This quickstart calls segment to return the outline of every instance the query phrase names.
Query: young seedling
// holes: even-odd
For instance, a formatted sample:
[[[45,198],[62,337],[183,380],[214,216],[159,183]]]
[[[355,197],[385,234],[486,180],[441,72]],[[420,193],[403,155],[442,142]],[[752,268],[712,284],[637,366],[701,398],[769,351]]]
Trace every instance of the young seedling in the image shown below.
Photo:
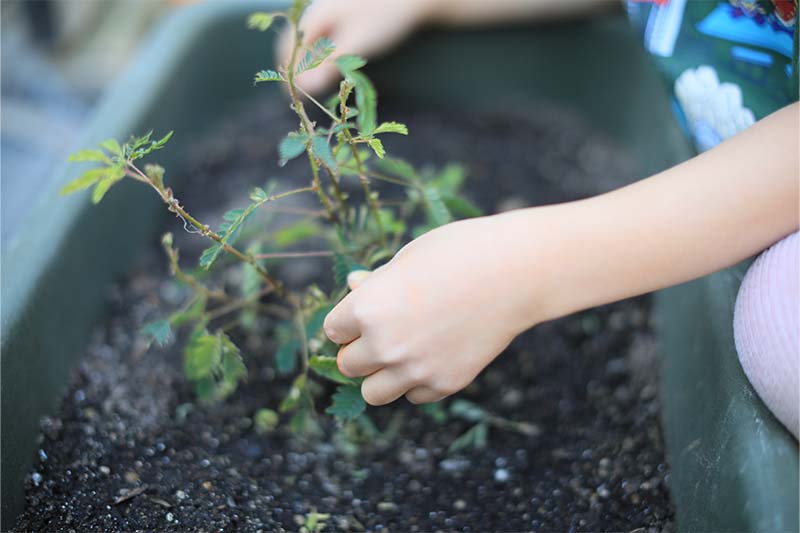
[[[360,393],[360,380],[347,378],[338,371],[335,358],[338,347],[327,340],[322,330],[323,318],[347,292],[346,276],[354,269],[370,269],[393,255],[405,241],[455,218],[481,215],[480,210],[459,194],[465,176],[462,168],[452,164],[439,172],[419,171],[405,161],[388,157],[380,136],[388,134],[408,135],[406,126],[397,122],[378,122],[376,89],[363,71],[366,60],[347,54],[334,60],[343,78],[336,92],[322,104],[296,84],[297,76],[330,60],[336,45],[324,37],[306,47],[298,24],[309,0],[295,0],[288,12],[251,14],[246,24],[253,29],[266,32],[277,19],[286,19],[294,39],[289,61],[275,70],[263,70],[255,74],[254,82],[285,84],[298,124],[279,144],[280,165],[303,155],[308,161],[309,178],[299,177],[295,187],[280,191],[257,187],[250,192],[248,205],[224,213],[222,224],[216,229],[192,215],[165,180],[165,169],[155,163],[142,166],[140,161],[165,147],[173,132],[153,141],[151,132],[122,144],[113,139],[101,143],[99,149],[83,150],[69,157],[71,161],[100,163],[61,189],[64,195],[93,187],[92,202],[99,203],[113,185],[126,178],[148,185],[180,222],[183,230],[208,240],[210,245],[199,257],[199,267],[210,270],[222,259],[234,259],[242,270],[238,295],[216,289],[180,267],[179,253],[169,232],[161,239],[173,276],[192,291],[182,307],[160,320],[146,324],[141,332],[158,345],[169,343],[174,328],[191,328],[184,350],[184,371],[201,402],[219,401],[234,392],[247,373],[240,351],[228,333],[234,329],[255,330],[259,313],[267,313],[277,320],[273,333],[279,344],[275,354],[276,371],[286,377],[293,376],[288,392],[276,411],[264,409],[255,414],[254,423],[259,432],[269,431],[277,425],[279,414],[291,415],[290,428],[301,433],[314,432],[315,403],[325,381],[337,384],[326,411],[345,422],[364,417],[365,403]],[[301,291],[289,291],[267,266],[268,262],[287,261],[312,255],[331,258],[335,289],[326,293],[314,284]],[[308,215],[281,229],[263,226],[244,244],[244,228],[260,213],[287,196],[313,194],[321,205],[322,219]],[[324,238],[328,249],[308,252],[290,249],[300,241],[312,236]],[[402,194],[385,201],[373,187],[374,180],[396,186]],[[305,106],[316,106],[328,122],[325,126],[311,119]],[[345,180],[356,180],[361,197],[351,197],[345,190]],[[372,424],[362,418],[361,429]],[[411,227],[411,220],[425,220]]]

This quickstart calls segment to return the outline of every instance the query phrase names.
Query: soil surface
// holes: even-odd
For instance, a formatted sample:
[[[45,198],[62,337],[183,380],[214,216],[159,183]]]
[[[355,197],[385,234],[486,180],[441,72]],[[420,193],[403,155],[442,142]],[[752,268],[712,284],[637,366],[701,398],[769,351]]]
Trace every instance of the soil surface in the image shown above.
[[[164,259],[155,242],[129,277],[109,290],[107,321],[97,326],[57,414],[42,421],[38,457],[27,481],[27,507],[17,524],[17,531],[250,530],[298,530],[312,512],[327,513],[326,530],[383,531],[672,530],[673,513],[660,426],[655,370],[657,366],[649,299],[634,299],[543,324],[523,335],[458,397],[476,402],[494,414],[536,427],[534,437],[491,427],[486,449],[449,453],[447,447],[472,424],[451,416],[440,422],[404,401],[367,412],[382,433],[367,442],[347,443],[333,420],[321,417],[322,436],[308,440],[295,437],[283,426],[262,436],[255,431],[252,416],[261,407],[276,408],[289,384],[272,370],[272,344],[267,334],[241,340],[250,380],[225,402],[211,407],[196,405],[181,370],[181,340],[145,351],[136,334],[142,324],[178,306],[186,294],[169,279]],[[627,155],[564,114],[553,111],[461,115],[442,110],[388,108],[380,118],[407,122],[412,136],[387,142],[389,152],[420,164],[464,163],[470,168],[470,196],[488,212],[582,197],[623,184],[632,174]],[[186,179],[175,189],[184,204],[215,223],[224,210],[242,202],[251,185],[261,185],[269,172],[286,178],[303,166],[276,167],[278,134],[295,127],[288,114],[265,107],[222,124],[216,137],[199,142],[187,156]],[[329,269],[325,258],[292,263],[283,273],[300,283]],[[166,226],[176,234],[185,264],[190,265],[204,245],[178,233],[181,224],[170,218]]]

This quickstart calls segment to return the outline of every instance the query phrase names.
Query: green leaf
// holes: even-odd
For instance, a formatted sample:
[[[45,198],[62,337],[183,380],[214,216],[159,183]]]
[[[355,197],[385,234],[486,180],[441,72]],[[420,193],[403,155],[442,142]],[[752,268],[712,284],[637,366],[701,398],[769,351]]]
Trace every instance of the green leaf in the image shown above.
[[[413,166],[404,160],[396,158],[385,158],[375,163],[378,169],[387,174],[403,178],[413,182],[418,181],[419,178]]]
[[[279,155],[280,157],[279,166],[283,166],[290,160],[298,156],[304,152],[306,148],[306,144],[308,137],[305,133],[291,132],[281,142],[279,146]]]
[[[359,134],[363,137],[368,137],[372,135],[377,125],[377,93],[371,81],[364,74],[359,71],[352,71],[347,76],[354,83],[356,94],[356,105],[359,111],[356,121],[358,126]]]
[[[253,417],[254,426],[257,434],[263,435],[274,429],[279,424],[279,414],[272,409],[262,408],[257,411]]]
[[[205,250],[202,254],[199,261],[200,266],[206,269],[210,268],[224,248],[223,244],[233,244],[238,238],[244,225],[250,218],[255,210],[269,198],[262,189],[260,193],[254,190],[250,198],[255,200],[246,208],[238,208],[230,210],[223,215],[224,222],[219,226],[219,231],[222,235],[222,242],[213,245]]]
[[[350,272],[356,270],[369,270],[366,266],[356,263],[343,253],[338,252],[334,252],[333,270],[335,283],[337,287],[345,287],[347,282],[347,278]]]
[[[128,149],[128,151],[132,152],[140,148],[151,141],[150,140],[154,130],[149,130],[146,134],[139,137],[136,137],[132,135],[128,143],[122,147],[124,154],[126,146]]]
[[[283,75],[273,70],[261,70],[255,74],[254,79],[254,83],[266,82],[277,81],[285,81]]]
[[[242,263],[242,274],[241,293],[244,298],[250,298],[255,296],[261,288],[262,278],[256,269],[248,263]]]
[[[90,187],[100,180],[108,176],[109,170],[108,166],[101,168],[97,168],[86,171],[77,178],[71,181],[61,188],[59,195],[67,195]]]
[[[284,227],[274,233],[273,238],[275,245],[281,248],[287,247],[307,238],[318,235],[320,231],[320,227],[312,220],[304,219]]]
[[[478,423],[460,436],[452,443],[448,449],[448,453],[454,453],[468,449],[482,449],[486,447],[488,440],[488,426],[484,423]]]
[[[452,216],[442,199],[438,189],[431,186],[425,186],[423,189],[423,196],[427,215],[430,223],[438,227],[448,223],[452,221]]]
[[[226,397],[236,390],[239,381],[246,377],[247,371],[242,360],[240,351],[227,335],[220,331],[213,335],[201,328],[197,328],[193,333],[184,350],[184,373],[189,380],[194,382],[196,392],[202,401],[216,401]]]
[[[279,411],[283,413],[296,409],[300,404],[306,392],[307,374],[300,374],[294,381],[286,397],[284,398],[279,407]]]
[[[386,153],[381,140],[377,138],[373,138],[368,141],[368,144],[379,158],[383,159]]]
[[[403,220],[396,218],[393,212],[387,209],[380,209],[378,214],[381,222],[381,225],[386,232],[399,235],[405,233],[406,229],[406,224]]]
[[[332,54],[335,49],[335,44],[326,37],[321,37],[312,44],[311,48],[307,50],[305,55],[296,67],[295,72],[297,74],[316,68],[328,57]]]
[[[235,208],[228,211],[223,214],[223,220],[230,222],[234,222],[240,218],[244,214],[245,210],[244,208]]]
[[[329,144],[327,138],[323,136],[315,136],[312,140],[312,151],[327,167],[334,170],[338,167]]]
[[[164,346],[169,338],[171,331],[171,327],[169,322],[165,320],[159,320],[157,321],[149,322],[142,327],[141,334],[150,337],[151,341],[155,341],[160,346]]]
[[[158,141],[154,141],[150,148],[153,150],[158,150],[164,147],[169,140],[170,140],[174,133],[174,131],[170,131],[160,139]]]
[[[459,191],[466,177],[466,171],[463,166],[456,164],[448,164],[430,181],[430,184],[438,188],[442,195],[454,195]]]
[[[326,413],[332,414],[337,418],[344,421],[353,420],[365,411],[366,404],[361,394],[360,386],[356,385],[340,385],[332,397],[332,404],[326,409]]]
[[[276,366],[277,369],[280,374],[285,375],[292,373],[296,369],[297,354],[300,349],[300,341],[296,339],[292,339],[279,347],[275,354]]]
[[[70,155],[68,158],[68,161],[73,162],[83,162],[90,161],[105,162],[109,162],[108,158],[102,151],[94,149],[83,149]]]
[[[247,370],[245,366],[239,349],[226,334],[220,331],[216,335],[220,339],[222,350],[221,373],[221,378],[218,384],[218,390],[217,395],[220,399],[226,397],[235,391],[238,386],[239,381],[243,379],[247,376]]]
[[[112,167],[108,169],[108,175],[96,184],[92,194],[92,202],[96,204],[99,203],[110,188],[124,177],[124,171],[118,167]]]
[[[315,418],[315,414],[312,408],[300,408],[291,418],[289,424],[290,431],[294,434],[306,437],[321,433],[320,427]]]
[[[247,28],[257,30],[262,32],[268,30],[272,24],[275,18],[273,14],[266,12],[254,12],[249,15],[247,19]]]
[[[201,333],[192,335],[184,351],[184,372],[187,378],[192,381],[204,378],[211,377],[218,368],[221,363],[222,357],[222,344],[220,336]]]
[[[448,415],[441,402],[440,401],[421,405],[421,410],[438,424],[442,424],[447,421]]]
[[[408,130],[406,125],[401,123],[395,122],[385,122],[380,124],[375,130],[372,134],[390,133],[394,133],[404,135],[408,135]]]
[[[484,419],[486,415],[485,410],[476,404],[466,400],[458,399],[452,402],[449,408],[450,413],[454,416],[473,422],[478,422]]]
[[[205,311],[206,303],[206,298],[202,296],[198,296],[186,309],[173,313],[169,318],[169,322],[175,327],[179,327],[189,322],[200,319]]]
[[[118,156],[122,156],[123,152],[122,148],[119,143],[116,139],[108,139],[100,143],[100,146],[105,149],[112,154]]]
[[[213,403],[216,399],[216,385],[215,380],[210,376],[202,378],[193,381],[195,394],[202,403]]]
[[[336,65],[344,77],[355,71],[365,66],[368,62],[363,58],[356,55],[342,55],[336,59]]]
[[[255,187],[251,192],[249,197],[253,201],[262,203],[268,201],[268,196],[266,192],[263,188],[259,187]]]
[[[412,227],[412,238],[415,239],[430,231],[434,229],[439,226],[432,224],[425,224],[421,225]]]
[[[458,217],[467,218],[478,217],[484,215],[481,209],[473,203],[466,199],[456,196],[443,196],[442,200],[450,212]]]
[[[222,247],[219,243],[215,243],[215,244],[204,250],[201,255],[199,259],[199,266],[200,266],[206,269],[210,268],[218,256],[222,249]]]
[[[310,339],[316,336],[322,328],[325,318],[334,307],[333,303],[326,305],[322,305],[314,311],[306,322],[306,338]]]
[[[309,367],[322,377],[343,385],[358,385],[357,381],[342,375],[338,368],[336,358],[337,357],[316,355],[309,360]]]

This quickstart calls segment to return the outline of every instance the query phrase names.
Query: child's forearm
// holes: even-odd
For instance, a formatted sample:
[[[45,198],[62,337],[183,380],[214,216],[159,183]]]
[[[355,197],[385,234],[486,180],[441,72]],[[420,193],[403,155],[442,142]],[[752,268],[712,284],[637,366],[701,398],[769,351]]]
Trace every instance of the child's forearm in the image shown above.
[[[549,20],[581,15],[604,9],[619,7],[619,2],[614,0],[496,0],[492,1],[482,0],[429,0],[430,11],[428,18],[431,22],[444,24],[461,25],[466,25],[537,20]]]
[[[518,211],[506,215],[516,242],[529,242],[515,273],[529,288],[534,307],[530,312],[539,319],[551,319],[579,310],[681,283],[727,267],[757,253],[798,228],[799,163],[798,158],[798,103],[783,109],[706,153],[650,178],[607,194],[583,201]],[[557,280],[548,287],[537,286],[537,280]],[[530,236],[529,228],[550,228]]]

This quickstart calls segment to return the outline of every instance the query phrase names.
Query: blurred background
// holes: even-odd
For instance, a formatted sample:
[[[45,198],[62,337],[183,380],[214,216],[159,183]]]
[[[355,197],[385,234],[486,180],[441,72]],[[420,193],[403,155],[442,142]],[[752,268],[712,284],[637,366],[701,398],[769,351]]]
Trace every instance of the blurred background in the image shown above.
[[[91,110],[106,88],[131,60],[152,26],[160,19],[185,2],[171,0],[1,0],[0,5],[0,49],[2,53],[2,88],[0,140],[0,179],[2,187],[2,205],[0,225],[3,246],[14,231],[14,224],[29,199],[57,164],[61,163],[79,134]]]

